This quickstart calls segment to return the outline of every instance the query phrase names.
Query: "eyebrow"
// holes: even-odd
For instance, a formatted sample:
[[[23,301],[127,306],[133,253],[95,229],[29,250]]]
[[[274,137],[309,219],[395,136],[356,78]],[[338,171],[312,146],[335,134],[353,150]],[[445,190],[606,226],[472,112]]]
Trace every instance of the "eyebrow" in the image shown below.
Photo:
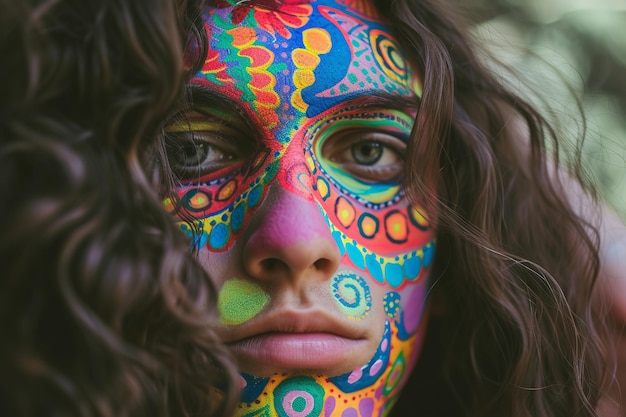
[[[200,84],[189,83],[187,87],[192,97],[191,104],[191,108],[200,110],[204,107],[209,107],[215,110],[223,112],[234,117],[233,122],[241,123],[251,130],[255,128],[251,123],[251,119],[243,108],[233,99],[207,86]],[[404,111],[411,110],[418,111],[420,106],[421,100],[419,96],[413,94],[409,95],[401,95],[388,92],[379,92],[369,92],[353,96],[349,98],[342,104],[344,108],[351,107],[356,107],[364,109],[390,109]]]
[[[401,110],[409,110],[418,111],[422,100],[416,95],[405,96],[387,92],[369,92],[366,94],[358,95],[345,101],[345,106],[352,106],[362,108],[388,109]]]
[[[210,109],[227,114],[233,120],[229,120],[238,125],[242,124],[251,130],[253,127],[250,122],[250,117],[248,117],[246,111],[234,100],[230,97],[223,94],[207,86],[200,84],[189,83],[186,88],[191,97],[190,106],[183,114],[191,110],[196,110],[202,112],[203,109]]]

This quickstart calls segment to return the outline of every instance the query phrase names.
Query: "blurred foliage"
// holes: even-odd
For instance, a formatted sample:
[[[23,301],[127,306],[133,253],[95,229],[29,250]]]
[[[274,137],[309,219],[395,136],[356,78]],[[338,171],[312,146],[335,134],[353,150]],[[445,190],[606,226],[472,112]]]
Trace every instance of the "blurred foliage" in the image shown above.
[[[549,107],[551,115],[558,117],[569,136],[571,147],[576,137],[580,137],[584,124],[576,103],[581,102],[587,121],[586,141],[582,150],[584,161],[602,197],[626,220],[626,0],[448,0],[463,11],[474,27],[476,35],[484,39],[484,45],[495,50],[496,56],[521,75],[509,80],[523,93],[534,91],[533,97],[543,97],[539,104]]]

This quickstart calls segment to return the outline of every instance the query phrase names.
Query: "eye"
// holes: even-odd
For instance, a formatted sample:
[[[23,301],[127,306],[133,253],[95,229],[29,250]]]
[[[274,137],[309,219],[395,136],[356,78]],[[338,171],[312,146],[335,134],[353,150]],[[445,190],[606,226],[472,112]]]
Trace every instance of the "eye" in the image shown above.
[[[382,182],[399,180],[404,168],[404,161],[401,155],[406,150],[406,144],[400,139],[392,135],[381,132],[350,132],[328,138],[322,146],[322,156],[348,173],[359,179],[369,182]]]
[[[242,161],[236,149],[233,149],[222,141],[201,132],[191,132],[187,134],[171,134],[166,142],[166,149],[170,166],[175,173],[182,179],[193,179],[221,169],[227,166]]]
[[[350,148],[351,155],[355,162],[365,165],[373,165],[379,161],[383,155],[385,150],[384,145],[379,142],[370,140],[366,140],[353,145]]]

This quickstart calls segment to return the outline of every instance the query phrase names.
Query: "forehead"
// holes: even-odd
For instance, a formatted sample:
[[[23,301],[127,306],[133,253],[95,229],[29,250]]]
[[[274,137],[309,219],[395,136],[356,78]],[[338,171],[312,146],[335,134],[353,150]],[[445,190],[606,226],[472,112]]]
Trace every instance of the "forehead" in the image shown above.
[[[208,9],[204,16],[209,42],[208,52],[203,67],[191,82],[207,85],[236,100],[250,103],[263,110],[289,106],[290,111],[313,117],[353,97],[374,92],[407,96],[420,93],[419,81],[408,64],[408,60],[391,34],[388,26],[379,19],[371,3],[366,0],[339,1],[268,0],[256,1],[252,0],[232,5],[225,1],[218,1],[217,5]]]

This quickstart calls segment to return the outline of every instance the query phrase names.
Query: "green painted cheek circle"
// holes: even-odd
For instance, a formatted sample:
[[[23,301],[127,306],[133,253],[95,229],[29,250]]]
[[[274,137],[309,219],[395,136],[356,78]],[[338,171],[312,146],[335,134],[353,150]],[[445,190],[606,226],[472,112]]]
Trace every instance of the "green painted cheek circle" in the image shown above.
[[[243,323],[251,319],[263,310],[269,301],[269,295],[258,285],[248,281],[237,279],[232,279],[225,282],[218,296],[218,307],[221,323],[229,325],[235,325]]]

